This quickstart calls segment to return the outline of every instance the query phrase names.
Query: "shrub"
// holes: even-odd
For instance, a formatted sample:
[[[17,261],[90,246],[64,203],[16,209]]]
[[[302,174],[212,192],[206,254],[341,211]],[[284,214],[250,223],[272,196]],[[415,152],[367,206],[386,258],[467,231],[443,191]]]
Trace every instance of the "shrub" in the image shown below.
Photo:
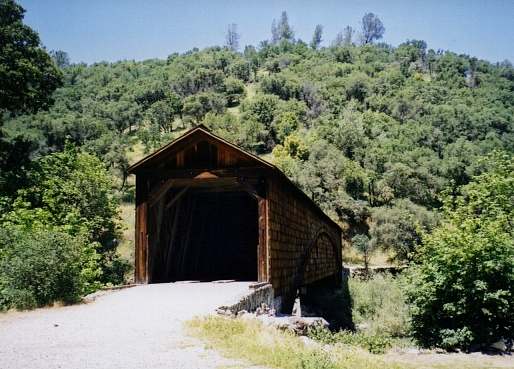
[[[116,252],[117,240],[120,236],[120,231],[118,202],[113,193],[112,180],[103,163],[95,156],[79,151],[68,145],[64,151],[47,155],[32,164],[28,176],[30,183],[28,187],[18,190],[17,197],[7,207],[6,211],[0,214],[0,224],[9,227],[21,228],[28,232],[37,229],[64,232],[74,237],[84,238],[84,244],[98,245],[97,250],[101,257],[99,263],[103,271],[102,283],[119,283],[124,274],[114,275],[115,270],[123,274],[123,269],[119,265],[113,265],[117,259]]]
[[[495,223],[485,225],[471,219],[457,226],[448,224],[438,229],[424,240],[424,245],[419,257],[419,264],[413,266],[410,274],[411,284],[408,289],[409,302],[412,306],[412,320],[413,334],[423,346],[440,346],[447,349],[460,348],[469,348],[471,344],[487,344],[512,334],[514,323],[512,312],[514,308],[514,243],[512,237],[504,232],[505,224]]]
[[[386,334],[382,333],[369,334],[362,332],[353,332],[346,330],[342,330],[338,332],[334,333],[323,327],[318,326],[310,328],[308,333],[308,337],[322,343],[334,345],[338,343],[353,346],[358,346],[363,348],[374,354],[380,354],[385,353],[388,349],[392,347],[392,338]]]
[[[99,270],[97,263],[98,256],[91,245],[85,246],[83,238],[73,237],[65,233],[54,231],[39,231],[29,232],[12,228],[2,228],[0,232],[0,309],[7,309],[11,308],[26,309],[47,305],[55,301],[62,301],[66,303],[76,302],[88,290],[95,289],[94,280],[98,278]]]
[[[377,275],[371,279],[365,281],[354,279],[349,279],[349,286],[352,304],[353,321],[359,329],[365,331],[371,335],[380,334],[385,334],[394,337],[402,337],[408,334],[409,327],[409,315],[408,308],[402,288],[403,281],[402,277],[397,277]]]
[[[437,219],[436,214],[420,206],[413,203],[410,200],[401,199],[394,201],[394,207],[386,206],[378,207],[373,209],[370,230],[372,248],[391,251],[394,253],[393,260],[401,262],[408,260],[420,243],[422,231],[427,231],[433,229],[437,223]]]
[[[358,252],[362,254],[364,265],[366,272],[367,274],[368,272],[370,254],[373,252],[372,245],[368,236],[363,234],[358,234],[352,238],[352,245]]]
[[[494,154],[487,158],[487,164],[491,169],[462,188],[460,197],[447,197],[445,204],[446,221],[430,235],[425,236],[415,264],[410,269],[410,283],[407,290],[408,300],[412,306],[412,332],[423,346],[440,346],[447,349],[466,348],[476,344],[483,345],[492,343],[503,337],[511,338],[514,327],[514,234],[512,224],[514,213],[514,159],[508,155]]]

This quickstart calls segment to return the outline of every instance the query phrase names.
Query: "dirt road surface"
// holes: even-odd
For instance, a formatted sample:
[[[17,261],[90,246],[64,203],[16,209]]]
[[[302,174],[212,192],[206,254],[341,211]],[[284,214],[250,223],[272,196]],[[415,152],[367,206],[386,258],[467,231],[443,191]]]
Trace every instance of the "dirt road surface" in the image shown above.
[[[234,302],[247,291],[249,283],[242,282],[222,283],[180,283],[144,285],[108,293],[97,298],[94,302],[72,306],[48,308],[27,312],[0,314],[0,369],[45,369],[49,368],[78,369],[100,368],[119,369],[141,368],[150,369],[197,369],[205,369],[225,367],[249,367],[241,363],[223,358],[213,350],[206,349],[202,343],[186,335],[182,323],[195,316],[212,313],[216,307],[230,302]]]

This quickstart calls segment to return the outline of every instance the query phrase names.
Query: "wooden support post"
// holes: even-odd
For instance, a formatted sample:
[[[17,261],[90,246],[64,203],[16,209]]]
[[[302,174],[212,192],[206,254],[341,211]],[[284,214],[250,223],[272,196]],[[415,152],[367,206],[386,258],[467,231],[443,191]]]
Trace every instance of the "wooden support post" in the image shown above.
[[[135,240],[135,283],[148,283],[148,247],[147,224],[147,203],[144,202],[137,205],[136,209]]]
[[[257,254],[258,264],[258,282],[265,282],[269,281],[268,266],[268,237],[267,220],[268,216],[267,211],[267,199],[260,197],[259,196],[258,200],[258,216],[259,242]]]

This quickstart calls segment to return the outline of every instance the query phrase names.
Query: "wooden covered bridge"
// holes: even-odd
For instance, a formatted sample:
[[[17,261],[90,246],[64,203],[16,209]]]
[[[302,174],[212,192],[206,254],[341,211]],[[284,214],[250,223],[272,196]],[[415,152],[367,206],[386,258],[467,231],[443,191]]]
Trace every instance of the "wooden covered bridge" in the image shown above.
[[[225,279],[270,282],[277,296],[290,300],[299,287],[319,282],[340,283],[342,270],[341,255],[341,229],[304,193],[289,180],[277,167],[213,134],[203,126],[198,126],[130,167],[129,172],[136,175],[135,276],[136,283],[154,283],[184,280],[216,280]]]

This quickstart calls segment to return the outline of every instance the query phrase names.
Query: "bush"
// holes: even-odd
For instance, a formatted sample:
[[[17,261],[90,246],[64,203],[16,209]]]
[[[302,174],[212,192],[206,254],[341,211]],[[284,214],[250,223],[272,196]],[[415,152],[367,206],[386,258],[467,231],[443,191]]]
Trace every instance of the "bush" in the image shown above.
[[[405,297],[401,287],[403,283],[402,277],[397,277],[377,275],[371,279],[365,281],[354,279],[349,279],[349,286],[352,303],[353,321],[358,328],[372,335],[381,334],[385,334],[394,337],[402,337],[408,334],[409,326],[409,316],[408,307],[405,301]]]
[[[361,332],[353,332],[344,330],[334,333],[323,327],[311,327],[308,333],[308,337],[324,344],[336,344],[338,343],[353,346],[358,346],[363,348],[374,354],[382,354],[392,347],[393,339],[385,333],[368,334]]]
[[[484,225],[472,219],[458,225],[445,225],[438,229],[431,235],[425,238],[424,245],[419,257],[419,264],[413,267],[410,273],[411,285],[408,290],[409,301],[412,306],[412,320],[413,334],[423,346],[439,346],[447,349],[468,348],[473,344],[488,344],[513,334],[514,318],[512,314],[514,307],[514,240],[504,232],[505,224],[500,223]]]
[[[70,303],[78,301],[83,294],[98,287],[94,285],[94,281],[100,272],[97,264],[98,256],[91,245],[85,246],[83,238],[73,237],[65,233],[50,231],[42,231],[26,232],[21,230],[2,228],[0,232],[0,310],[13,308],[26,309],[47,305],[55,301]]]
[[[16,198],[6,206],[6,211],[0,213],[0,225],[24,229],[27,233],[36,229],[64,232],[73,237],[84,238],[83,244],[99,245],[97,250],[101,257],[98,262],[103,270],[102,283],[119,283],[123,278],[123,274],[114,275],[116,271],[123,273],[123,269],[118,265],[113,265],[116,259],[116,246],[121,235],[120,230],[118,202],[113,193],[112,180],[103,163],[95,156],[79,151],[68,145],[64,151],[47,155],[33,163],[28,174],[30,185],[18,191]]]
[[[371,242],[373,249],[380,249],[390,251],[394,253],[393,259],[399,262],[403,262],[409,259],[421,241],[421,232],[433,229],[437,223],[437,215],[421,206],[412,203],[410,200],[400,199],[395,201],[393,207],[389,206],[375,207],[372,212],[372,219],[369,232],[372,239]]]
[[[514,215],[514,159],[508,155],[494,154],[487,158],[487,164],[491,169],[462,188],[460,197],[447,197],[445,204],[446,221],[430,235],[425,236],[415,265],[410,268],[410,283],[407,290],[408,300],[412,306],[412,332],[423,346],[439,346],[447,349],[462,348],[467,349],[474,345],[487,345],[502,338],[511,338],[514,330],[514,237],[512,222]]]

